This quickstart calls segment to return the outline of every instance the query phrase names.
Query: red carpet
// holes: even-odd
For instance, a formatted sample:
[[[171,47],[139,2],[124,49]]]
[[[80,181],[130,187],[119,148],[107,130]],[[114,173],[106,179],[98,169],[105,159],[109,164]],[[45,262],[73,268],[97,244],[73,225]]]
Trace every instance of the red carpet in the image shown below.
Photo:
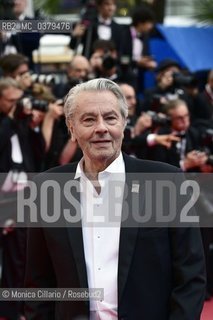
[[[201,320],[213,320],[213,298],[209,301],[205,302],[204,308],[202,313]]]

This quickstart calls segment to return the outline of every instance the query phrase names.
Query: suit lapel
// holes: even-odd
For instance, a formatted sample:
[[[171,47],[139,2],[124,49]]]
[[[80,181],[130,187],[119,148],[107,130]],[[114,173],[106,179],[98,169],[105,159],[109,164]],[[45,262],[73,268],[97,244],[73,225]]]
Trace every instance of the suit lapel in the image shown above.
[[[118,302],[120,303],[125,286],[127,280],[130,267],[136,243],[139,225],[134,219],[132,213],[133,207],[135,215],[138,210],[142,211],[141,210],[144,204],[144,197],[142,193],[143,185],[139,183],[140,179],[133,172],[136,168],[131,165],[131,159],[124,156],[125,165],[126,173],[126,186],[127,198],[123,200],[128,204],[128,209],[123,202],[122,215],[122,220],[120,234],[119,252],[118,271]],[[134,198],[135,194],[139,200],[140,198],[140,204],[139,209],[134,204]],[[124,217],[128,217],[124,220]]]
[[[86,266],[84,252],[84,251],[82,229],[81,219],[80,221],[76,223],[71,225],[67,222],[67,230],[74,257],[76,262],[76,266],[78,273],[81,288],[88,288],[87,274],[86,270]],[[79,189],[73,188],[72,193],[73,197],[77,200],[78,204],[78,208],[76,208],[78,216],[80,217],[81,216],[80,205],[80,192],[77,190],[80,190],[80,185],[79,180],[75,180],[77,181],[79,185]]]

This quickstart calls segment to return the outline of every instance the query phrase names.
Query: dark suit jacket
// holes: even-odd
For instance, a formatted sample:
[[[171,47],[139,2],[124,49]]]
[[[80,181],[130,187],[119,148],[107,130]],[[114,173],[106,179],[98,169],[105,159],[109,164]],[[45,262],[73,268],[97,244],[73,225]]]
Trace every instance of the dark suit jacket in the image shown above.
[[[99,39],[97,31],[98,25],[98,18],[95,18],[88,26],[84,36],[79,39],[75,37],[71,37],[70,47],[74,50],[76,50],[78,45],[81,43],[84,46],[82,55],[83,54],[88,58],[91,56],[94,42],[98,39]],[[122,28],[122,26],[112,20],[111,25],[111,39],[114,43],[118,52],[119,52],[121,36]]]
[[[43,137],[41,132],[36,132],[29,127],[27,119],[21,120],[12,119],[5,115],[0,112],[0,137],[1,135],[0,144],[0,172],[8,172],[12,169],[19,169],[28,172],[40,171],[43,158],[44,150],[45,146]],[[15,167],[11,157],[11,143],[10,139],[14,134],[18,134],[21,149],[23,156],[23,163],[19,168]]]
[[[131,33],[130,27],[132,26],[127,25],[123,27],[123,29],[122,33],[120,36],[119,55],[123,73],[123,82],[125,82],[133,86],[136,90],[136,91],[141,90],[144,84],[144,80],[143,77],[144,73],[147,69],[142,67],[138,67],[137,63],[133,60],[133,39]],[[142,54],[143,56],[150,55],[149,44],[149,35],[145,35],[140,37],[140,39],[143,45]]]
[[[127,25],[123,27],[123,31],[121,35],[120,36],[120,49],[119,53],[121,57],[124,56],[129,58],[130,63],[132,63],[133,51],[133,39],[131,34],[131,30],[129,25]],[[148,45],[149,40],[149,36],[147,35],[140,37],[142,44],[143,42],[143,47],[142,54],[144,55],[148,55],[150,54],[149,49],[149,43]]]
[[[38,32],[19,32],[13,35],[12,34],[11,41],[10,39],[11,44],[15,46],[18,52],[28,57],[30,62],[30,66],[32,69],[33,63],[32,56],[32,52],[36,49],[38,49],[41,36],[42,35]],[[32,18],[26,17],[23,19],[27,21],[33,20]]]
[[[205,292],[205,283],[203,253],[199,230],[195,228],[144,228],[138,223],[133,228],[127,227],[133,219],[130,211],[126,226],[122,221],[120,236],[118,273],[118,319],[135,320],[139,319],[158,320],[199,320]],[[49,229],[39,228],[29,229],[28,246],[28,257],[26,277],[26,287],[48,287],[87,288],[88,284],[81,228],[70,227],[65,229],[61,228]],[[89,320],[89,302],[73,301],[65,302],[49,303],[44,302],[26,302],[26,314],[27,320],[37,319],[42,320],[70,320],[84,315]],[[164,172],[169,172],[173,175],[178,169],[168,165],[155,162],[134,159],[124,155],[126,172],[130,174],[136,171],[136,176],[127,177],[127,184],[130,188],[126,201],[132,209],[132,185],[139,176],[137,172],[149,173]],[[53,169],[48,173],[65,173],[67,180],[71,180],[76,169],[76,164],[71,164]],[[144,203],[144,188],[140,185],[140,201]],[[46,180],[49,174],[45,173],[41,180]],[[122,214],[125,214],[123,205]],[[77,199],[80,196],[76,194]]]

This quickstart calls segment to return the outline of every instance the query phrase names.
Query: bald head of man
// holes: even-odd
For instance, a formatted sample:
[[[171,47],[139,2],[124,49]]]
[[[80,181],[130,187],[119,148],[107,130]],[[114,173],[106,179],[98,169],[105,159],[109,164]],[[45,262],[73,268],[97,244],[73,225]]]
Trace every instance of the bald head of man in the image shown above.
[[[87,80],[88,74],[90,70],[90,65],[88,60],[86,57],[79,55],[75,56],[74,56],[68,68],[68,74],[69,78],[74,79],[78,79],[79,81],[83,81]]]

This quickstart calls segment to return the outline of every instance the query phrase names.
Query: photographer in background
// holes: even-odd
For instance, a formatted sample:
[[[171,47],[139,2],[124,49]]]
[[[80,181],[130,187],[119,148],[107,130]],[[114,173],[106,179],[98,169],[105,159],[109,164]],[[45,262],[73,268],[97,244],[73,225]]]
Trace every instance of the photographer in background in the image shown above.
[[[142,3],[144,4],[134,8],[132,15],[132,21],[131,25],[124,26],[122,34],[120,35],[121,39],[121,43],[119,51],[118,51],[123,71],[125,73],[125,77],[124,81],[131,85],[138,91],[143,91],[143,75],[144,71],[148,70],[152,70],[156,68],[157,64],[153,57],[150,55],[149,48],[149,35],[151,31],[154,27],[155,20],[154,13],[151,8],[148,4]]]
[[[183,90],[178,90],[175,86],[173,74],[179,74],[181,71],[180,65],[177,61],[170,59],[166,59],[161,61],[156,69],[156,86],[145,91],[144,94],[143,109],[144,111],[151,110],[157,112],[161,112],[163,105],[167,103],[172,97],[178,98],[179,95],[183,94]]]
[[[90,78],[102,77],[118,82],[120,81],[122,76],[120,71],[117,51],[115,46],[113,42],[108,40],[96,40],[94,43],[93,48],[93,52],[90,59],[90,63],[91,69]]]
[[[29,59],[25,56],[21,54],[9,54],[2,57],[0,63],[3,73],[4,77],[10,77],[16,80],[23,91],[23,99],[18,103],[19,107],[16,110],[16,121],[19,118],[25,118],[25,123],[28,122],[27,125],[29,127],[34,131],[41,132],[42,123],[45,118],[45,123],[44,128],[42,133],[44,137],[46,146],[45,148],[46,152],[49,148],[51,134],[54,121],[63,114],[62,108],[54,104],[56,100],[55,96],[52,93],[52,84],[45,84],[41,83],[39,75],[33,75],[36,77],[36,81],[34,82],[30,73],[29,68]],[[40,171],[42,167],[42,161],[40,161],[40,168],[36,168],[36,171]],[[83,61],[79,60],[79,66],[81,62],[81,69],[83,66]],[[44,158],[44,154],[44,153],[40,155]]]
[[[33,83],[30,72],[29,67],[29,59],[25,56],[21,54],[9,54],[1,57],[0,62],[0,66],[2,70],[4,78],[5,77],[10,77],[18,81],[19,85],[26,94],[31,88]]]
[[[208,75],[207,84],[206,82],[205,88],[202,92],[197,95],[195,108],[194,111],[197,118],[205,119],[213,121],[213,70],[211,70]]]
[[[170,147],[173,141],[179,141],[179,138],[171,134],[157,135],[158,129],[161,125],[165,125],[169,120],[163,115],[143,113],[138,118],[137,113],[137,109],[139,109],[134,88],[126,83],[123,83],[119,85],[126,99],[128,107],[128,113],[127,122],[124,133],[124,137],[122,145],[122,150],[128,154],[130,154],[139,158],[148,159],[152,159],[152,147],[158,144],[162,145],[166,147]]]
[[[120,83],[119,86],[126,100],[128,108],[128,116],[126,120],[126,126],[124,132],[124,138],[122,144],[122,150],[126,153],[134,156],[134,152],[132,144],[132,139],[134,135],[133,129],[137,120],[137,112],[136,114],[137,102],[136,95],[135,91],[133,87],[125,83]]]
[[[67,72],[66,76],[67,76],[66,82],[57,84],[58,85],[53,86],[53,93],[57,98],[62,99],[65,97],[68,92],[73,86],[77,84],[85,81],[88,80],[88,76],[90,71],[90,66],[89,62],[87,58],[81,55],[77,55],[72,58],[72,59],[70,63],[67,68]]]
[[[206,153],[201,151],[201,136],[200,132],[191,126],[190,118],[190,114],[187,106],[185,101],[179,99],[169,102],[165,107],[165,114],[170,117],[170,125],[161,128],[158,133],[161,134],[165,134],[172,133],[180,138],[180,141],[172,144],[170,148],[166,148],[162,146],[155,146],[155,155],[157,160],[164,162],[180,167],[185,171],[200,171],[205,164],[208,158]]]
[[[27,172],[33,172],[40,169],[41,161],[44,150],[44,141],[41,132],[33,129],[32,122],[33,122],[31,112],[29,109],[25,111],[22,107],[18,105],[23,94],[23,91],[15,80],[11,78],[4,78],[0,80],[0,171],[5,178],[1,182],[1,197],[3,197],[3,204],[8,199],[16,197],[16,191],[18,187],[17,183],[19,179],[27,181]],[[3,250],[2,263],[2,276],[1,287],[6,288],[22,288],[23,284],[25,268],[25,228],[14,228],[14,218],[16,214],[16,201],[14,205],[3,211],[1,206],[1,211],[5,218],[1,226],[1,242]],[[22,302],[16,301],[0,301],[0,316],[10,320],[19,319],[23,315]]]

